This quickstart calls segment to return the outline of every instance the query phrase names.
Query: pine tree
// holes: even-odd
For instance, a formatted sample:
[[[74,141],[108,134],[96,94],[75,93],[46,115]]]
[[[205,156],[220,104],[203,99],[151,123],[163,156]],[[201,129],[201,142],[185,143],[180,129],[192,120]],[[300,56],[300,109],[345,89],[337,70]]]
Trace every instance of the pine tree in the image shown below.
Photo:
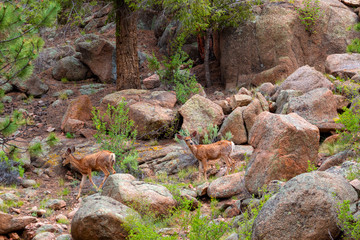
[[[41,27],[51,26],[56,19],[57,13],[60,7],[56,1],[31,0],[2,0],[0,3],[0,87],[6,83],[17,79],[24,80],[32,74],[33,69],[32,62],[37,57],[39,52],[45,43],[38,34]],[[26,117],[20,112],[15,110],[9,115],[0,118],[0,168],[10,173],[14,171],[14,167],[18,166],[18,170],[21,170],[21,165],[13,164],[13,159],[9,159],[3,154],[5,149],[10,153],[15,152],[15,145],[9,143],[21,134],[23,129],[18,130],[20,126],[27,125],[31,119]],[[4,110],[4,105],[0,102],[0,115]],[[4,97],[4,91],[0,89],[0,100]],[[0,175],[0,183],[3,180]],[[15,131],[18,134],[14,135]]]

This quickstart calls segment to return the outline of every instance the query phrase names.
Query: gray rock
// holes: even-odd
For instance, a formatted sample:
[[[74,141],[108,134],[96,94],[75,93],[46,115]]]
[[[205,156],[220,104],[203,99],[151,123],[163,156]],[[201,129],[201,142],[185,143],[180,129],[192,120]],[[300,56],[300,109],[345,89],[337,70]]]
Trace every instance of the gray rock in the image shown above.
[[[100,81],[106,83],[110,83],[114,82],[116,78],[115,74],[116,70],[114,71],[116,65],[114,55],[115,57],[115,46],[110,42],[94,34],[88,34],[83,36],[75,41],[76,51],[80,52],[79,57],[78,55],[79,60],[86,64],[95,75],[99,77]]]
[[[242,196],[247,195],[247,191],[245,187],[243,174],[244,173],[241,172],[233,174],[227,176],[221,177],[211,182],[207,190],[207,195],[212,198],[229,198],[233,196],[241,194]]]
[[[112,197],[114,199],[125,204],[129,204],[139,211],[147,211],[151,210],[157,215],[167,215],[171,212],[169,211],[176,206],[176,202],[169,190],[163,186],[155,184],[146,183],[142,181],[134,181],[123,180],[121,174],[114,174],[110,175],[103,187],[103,191],[101,193],[102,196]]]
[[[89,70],[90,69],[73,56],[70,56],[63,58],[57,62],[53,69],[52,74],[55,80],[61,80],[64,78],[68,80],[69,81],[75,81],[84,80],[90,76]]]
[[[76,213],[71,224],[71,235],[74,240],[89,239],[126,240],[129,232],[123,225],[128,221],[128,217],[132,216],[136,218],[140,217],[136,212],[123,204],[109,197],[103,196],[96,196],[86,200],[84,198],[84,202]]]
[[[60,209],[65,207],[66,206],[66,202],[64,200],[56,199],[50,199],[46,202],[45,206],[48,208],[50,208],[56,210],[60,210]]]
[[[325,64],[326,70],[326,72],[335,76],[337,76],[344,79],[351,78],[357,74],[360,70],[360,54],[356,53],[345,53],[343,54],[332,54],[328,56],[327,56]]]
[[[32,75],[31,77],[25,80],[16,79],[12,82],[15,87],[22,92],[26,93],[28,95],[36,97],[40,97],[46,93],[49,89],[48,85],[41,79],[36,76],[37,75]]]
[[[50,232],[41,232],[43,233],[36,234],[34,238],[32,239],[35,240],[51,240],[55,239],[55,234]]]
[[[348,199],[352,204],[356,201],[358,197],[356,192],[348,182],[343,178],[329,173],[314,171],[310,173],[305,173],[295,177],[286,183],[279,193],[269,199],[264,205],[254,222],[253,229],[252,239],[314,239],[323,240],[328,239],[330,234],[334,239],[340,234],[340,230],[337,224],[337,211],[338,203]]]
[[[23,179],[21,183],[22,186],[26,188],[32,187],[32,186],[36,185],[36,181],[32,179]]]

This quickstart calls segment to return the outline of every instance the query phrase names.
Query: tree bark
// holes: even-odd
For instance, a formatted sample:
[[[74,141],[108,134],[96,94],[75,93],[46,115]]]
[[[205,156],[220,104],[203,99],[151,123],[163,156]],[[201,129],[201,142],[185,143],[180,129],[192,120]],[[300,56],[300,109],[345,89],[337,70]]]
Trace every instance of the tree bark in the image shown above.
[[[137,89],[141,88],[140,80],[139,75],[139,65],[137,49],[137,16],[135,12],[131,10],[124,0],[115,0],[116,14],[116,61],[117,73],[116,88],[117,90],[130,89]]]
[[[210,45],[210,41],[212,30],[213,29],[209,28],[206,30],[205,43],[205,50],[204,48],[205,53],[204,60],[205,76],[206,82],[206,86],[209,87],[212,85],[210,73],[209,61]]]

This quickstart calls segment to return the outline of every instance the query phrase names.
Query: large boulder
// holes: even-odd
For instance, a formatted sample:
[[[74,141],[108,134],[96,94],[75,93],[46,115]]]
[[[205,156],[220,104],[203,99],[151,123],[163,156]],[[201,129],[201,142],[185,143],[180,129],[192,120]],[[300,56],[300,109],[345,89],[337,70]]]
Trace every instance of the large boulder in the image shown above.
[[[176,120],[176,112],[171,109],[162,107],[144,102],[139,102],[129,106],[129,119],[134,120],[134,125],[137,131],[137,136],[142,139],[157,138],[160,136],[165,134],[170,131],[171,126],[173,126]]]
[[[108,179],[103,187],[101,195],[110,197],[116,200],[132,207],[138,211],[142,212],[147,211],[152,211],[159,216],[164,215],[168,215],[172,209],[176,206],[176,202],[169,190],[163,186],[134,180],[124,179],[123,174],[112,174]]]
[[[127,221],[127,217],[132,216],[139,217],[135,211],[121,203],[109,197],[103,196],[91,196],[84,199],[84,202],[75,214],[71,224],[71,235],[74,240],[81,240],[85,239],[92,240],[108,239],[111,240],[127,239],[128,231],[123,225]]]
[[[329,89],[325,88],[318,88],[302,95],[297,97],[290,98],[288,104],[287,113],[296,113],[311,123],[315,125],[319,128],[321,132],[326,132],[337,129],[339,129],[343,126],[334,122],[334,119],[338,117],[337,110],[338,102],[333,93]]]
[[[243,117],[247,132],[249,133],[251,130],[255,122],[258,115],[263,111],[260,101],[256,98],[244,109],[243,113]],[[248,141],[250,136],[248,134]]]
[[[217,125],[221,124],[224,118],[224,114],[222,108],[218,105],[210,100],[197,94],[192,97],[179,109],[179,113],[183,116],[183,122],[182,129],[187,130],[191,133],[198,130],[199,128],[203,129],[203,130],[200,136],[201,138],[205,134],[207,130],[206,130],[209,124]]]
[[[303,93],[302,91],[296,90],[292,90],[288,89],[290,90],[281,90],[277,98],[276,99],[276,109],[275,113],[280,114],[285,114],[287,113],[288,105],[290,98],[295,97],[301,96]]]
[[[280,115],[267,112],[262,112],[257,118],[255,123],[249,134],[250,139],[249,143],[253,146],[255,150],[251,157],[249,164],[246,170],[245,179],[246,186],[250,193],[256,193],[264,184],[268,184],[272,180],[276,180],[289,179],[307,171],[309,163],[315,163],[317,156],[319,145],[319,131],[317,127],[311,124],[297,114],[293,113],[286,115]]]
[[[237,173],[221,177],[211,182],[207,190],[207,195],[212,198],[229,198],[233,196],[241,194],[246,195],[247,193],[244,182],[243,172],[239,172]]]
[[[32,75],[31,77],[25,80],[17,79],[11,83],[16,87],[16,88],[22,92],[26,93],[27,95],[36,97],[40,97],[46,93],[48,92],[49,88],[47,84],[41,79],[37,76],[36,75]]]
[[[328,240],[330,235],[335,240],[340,233],[340,230],[337,224],[337,215],[338,203],[348,199],[352,203],[357,200],[357,193],[345,179],[339,176],[325,172],[312,171],[314,172],[302,174],[292,179],[281,188],[280,192],[268,200],[264,205],[254,222],[252,238],[258,240],[262,239],[275,240],[296,239],[311,240],[315,239],[320,240]]]
[[[298,8],[303,8],[302,1],[296,0],[292,3],[284,2],[280,3],[276,2],[269,2],[255,8],[255,17],[241,25],[235,30],[231,28],[222,31],[220,37],[220,44],[221,56],[220,60],[222,77],[227,89],[232,89],[237,86],[250,85],[261,85],[261,83],[268,82],[274,83],[279,80],[284,79],[298,68],[307,64],[314,67],[323,73],[325,69],[324,64],[326,57],[330,54],[345,52],[347,46],[356,35],[355,30],[347,31],[348,26],[354,26],[357,22],[358,17],[352,10],[337,0],[325,0],[319,1],[321,14],[314,27],[316,34],[309,34],[299,18]]]
[[[326,88],[331,89],[333,86],[331,82],[320,72],[316,70],[312,67],[310,67],[307,65],[299,68],[293,73],[288,77],[287,77],[285,81],[281,83],[275,95],[275,97],[283,90],[295,90],[300,91],[304,93],[311,91],[318,88]]]
[[[34,73],[39,73],[44,71],[54,66],[59,60],[68,56],[71,56],[75,54],[75,49],[68,45],[64,45],[66,46],[59,46],[47,48],[44,48],[39,54],[39,55],[34,62]]]
[[[225,119],[219,131],[219,135],[224,136],[225,136],[227,132],[230,132],[233,136],[231,140],[236,144],[238,145],[243,144],[247,142],[247,132],[245,127],[245,123],[243,117],[243,113],[246,108],[247,107],[238,107],[233,111],[232,111],[230,115]]]
[[[88,34],[83,36],[75,41],[76,51],[80,53],[78,56],[79,60],[86,64],[95,75],[99,77],[100,81],[106,83],[111,83],[115,81],[116,77],[115,78],[116,70],[116,65],[114,60],[115,52],[115,46],[108,41],[96,35],[92,34]]]
[[[152,105],[157,105],[161,107],[169,108],[173,108],[177,101],[175,92],[169,91],[155,91],[136,89],[129,89],[115,92],[107,95],[101,100],[101,104],[100,108],[106,109],[109,104],[113,106],[117,106],[124,98],[128,105],[130,105],[139,102],[146,102]]]
[[[65,132],[65,127],[67,130],[71,129],[75,129],[79,130],[76,126],[82,125],[81,121],[82,122],[86,122],[85,121],[91,120],[92,115],[91,110],[92,112],[92,104],[90,98],[86,95],[81,95],[76,99],[72,100],[67,109],[67,110],[62,119],[61,126],[61,130]],[[74,120],[69,120],[72,119]],[[72,121],[75,120],[77,121]]]
[[[1,235],[17,231],[24,230],[27,225],[31,223],[37,222],[37,220],[35,217],[27,216],[19,216],[19,217],[11,215],[0,211],[0,233]]]
[[[89,68],[86,66],[76,58],[72,56],[68,56],[59,60],[55,65],[52,72],[53,78],[57,80],[61,80],[65,78],[70,81],[75,81],[84,80],[90,76]]]
[[[326,72],[335,76],[338,76],[345,79],[347,78],[351,78],[355,75],[360,71],[360,54],[356,53],[347,53],[343,54],[335,54],[329,55],[326,59],[325,68],[326,66]]]

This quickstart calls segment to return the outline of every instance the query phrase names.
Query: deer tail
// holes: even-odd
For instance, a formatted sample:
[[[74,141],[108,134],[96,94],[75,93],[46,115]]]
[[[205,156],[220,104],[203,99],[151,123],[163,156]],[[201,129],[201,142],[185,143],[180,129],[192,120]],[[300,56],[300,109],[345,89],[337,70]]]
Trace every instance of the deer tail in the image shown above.
[[[115,164],[116,158],[114,153],[111,153],[110,157],[110,161],[112,166]]]

